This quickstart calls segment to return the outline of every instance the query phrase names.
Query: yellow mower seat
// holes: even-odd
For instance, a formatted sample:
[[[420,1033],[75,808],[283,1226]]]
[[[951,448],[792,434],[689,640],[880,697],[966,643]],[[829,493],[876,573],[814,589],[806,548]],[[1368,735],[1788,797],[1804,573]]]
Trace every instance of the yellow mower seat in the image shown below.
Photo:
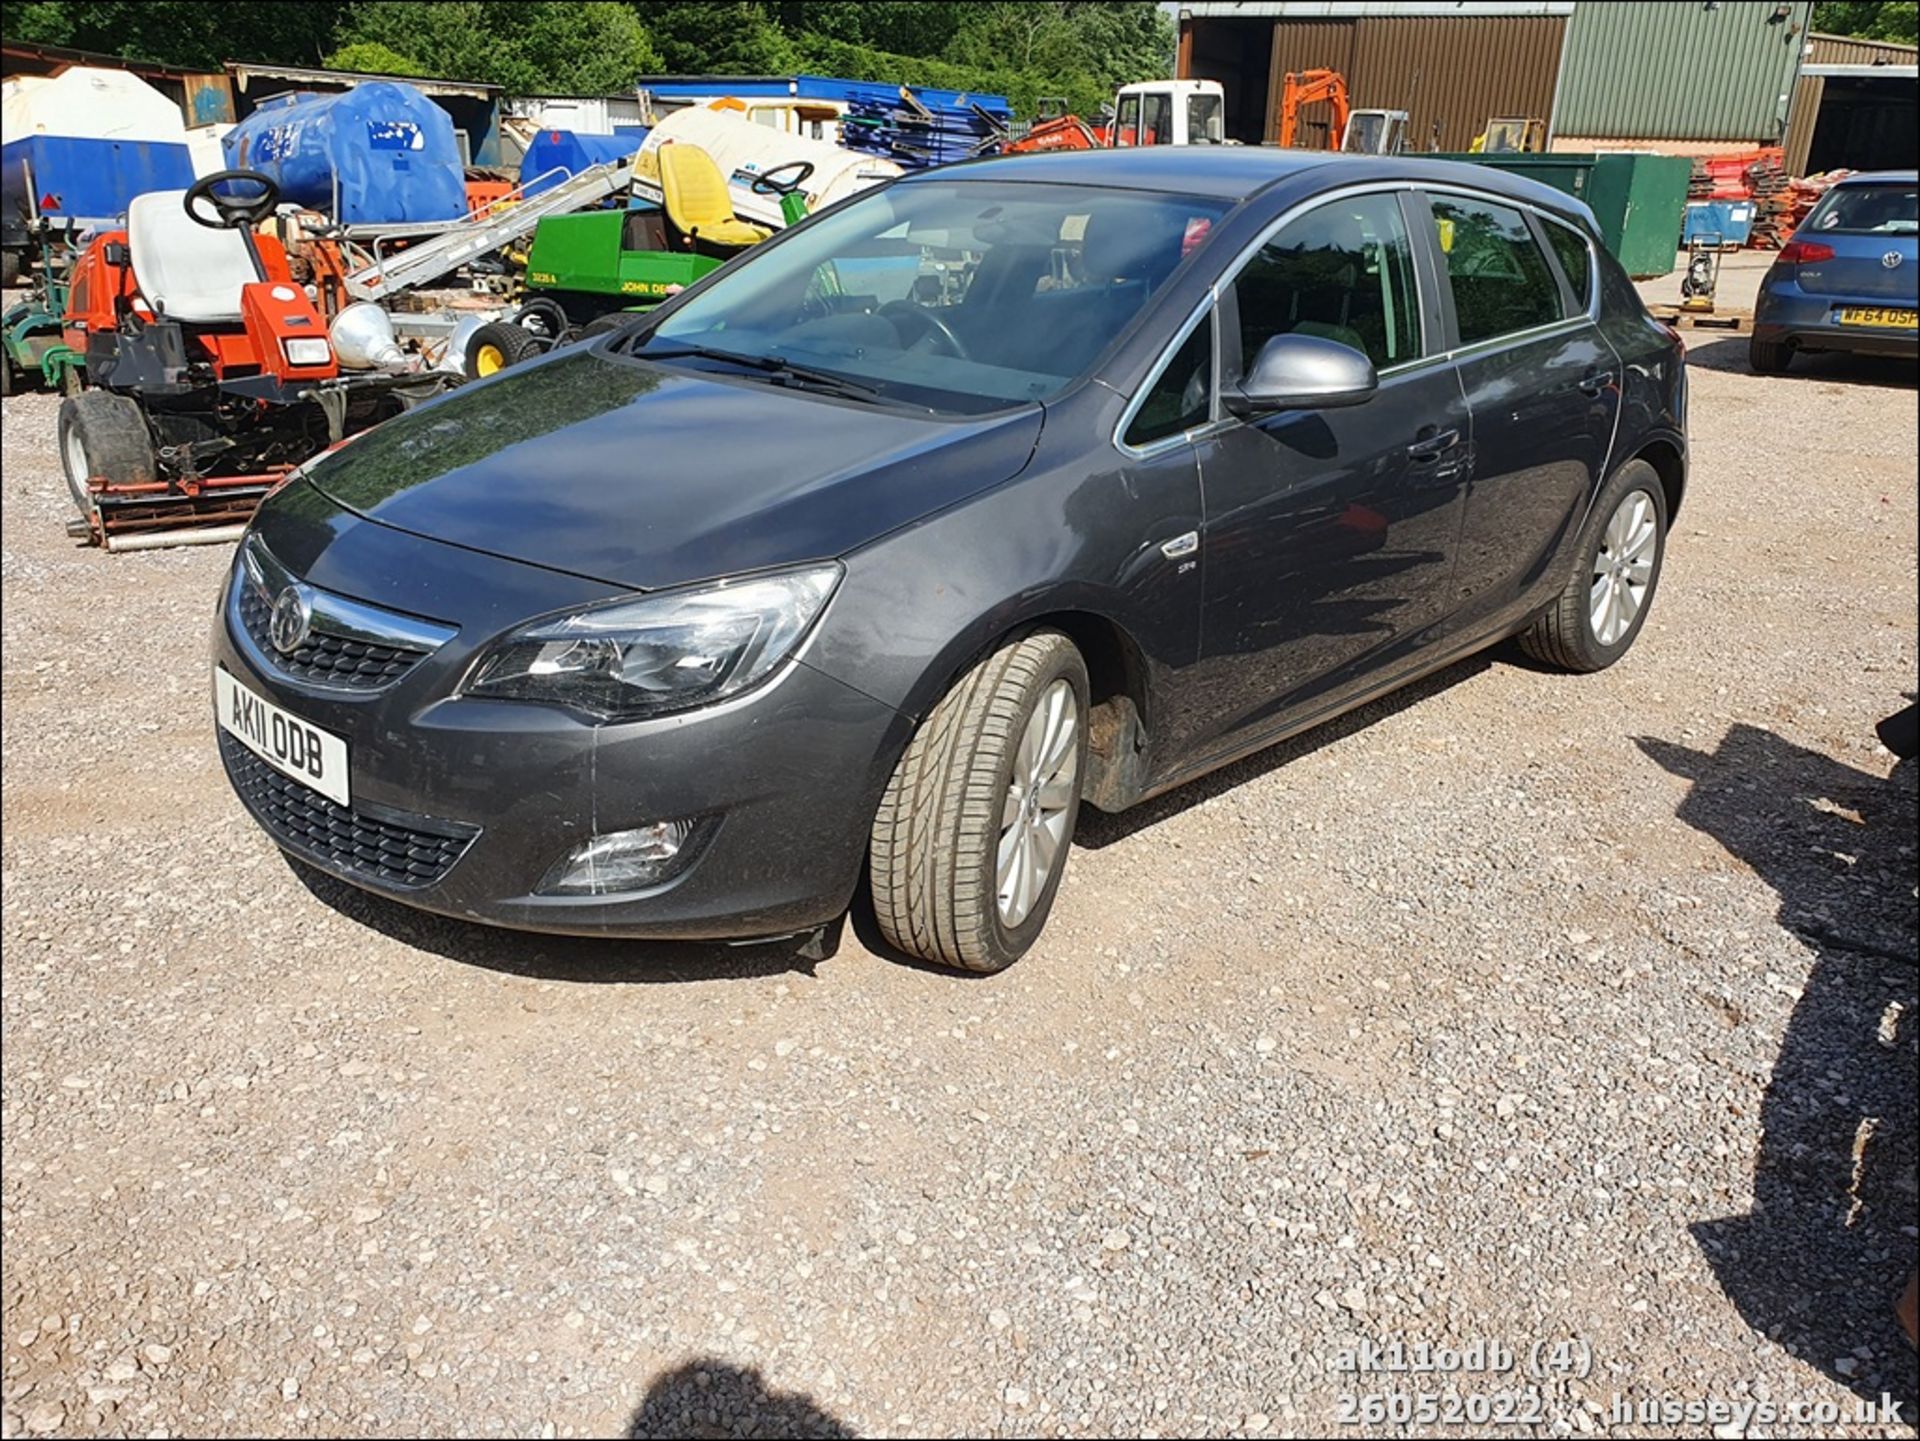
[[[674,142],[658,149],[659,175],[667,217],[674,227],[687,235],[721,246],[748,246],[767,238],[771,231],[735,217],[726,178],[706,151],[694,145]]]

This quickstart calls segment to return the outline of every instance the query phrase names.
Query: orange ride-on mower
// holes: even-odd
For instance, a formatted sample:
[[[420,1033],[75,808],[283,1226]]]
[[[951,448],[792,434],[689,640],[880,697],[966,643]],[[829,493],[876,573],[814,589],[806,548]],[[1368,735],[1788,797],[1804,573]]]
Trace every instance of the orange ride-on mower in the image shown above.
[[[63,322],[67,343],[84,354],[90,389],[63,402],[57,426],[64,470],[82,518],[68,525],[73,536],[116,550],[235,539],[260,498],[299,463],[446,387],[452,377],[388,355],[389,364],[344,373],[325,321],[304,287],[294,283],[281,242],[256,230],[279,200],[273,181],[252,171],[224,171],[201,178],[189,190],[144,193],[130,203],[126,229],[94,238],[76,265]]]

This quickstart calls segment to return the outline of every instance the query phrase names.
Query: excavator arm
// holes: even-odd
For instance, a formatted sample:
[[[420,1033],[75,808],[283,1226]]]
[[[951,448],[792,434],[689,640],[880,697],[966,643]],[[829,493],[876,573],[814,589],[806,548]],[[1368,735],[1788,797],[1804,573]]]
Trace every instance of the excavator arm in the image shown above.
[[[1339,149],[1349,115],[1349,103],[1345,78],[1340,72],[1326,69],[1302,71],[1285,73],[1278,114],[1277,143],[1288,148],[1296,143],[1300,110],[1306,106],[1327,101],[1333,108],[1328,137],[1328,148]]]

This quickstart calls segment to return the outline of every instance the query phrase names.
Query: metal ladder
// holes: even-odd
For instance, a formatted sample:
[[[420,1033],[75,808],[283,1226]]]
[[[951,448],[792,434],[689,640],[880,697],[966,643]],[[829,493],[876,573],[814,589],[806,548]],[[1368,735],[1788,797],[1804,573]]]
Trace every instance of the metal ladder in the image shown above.
[[[519,200],[498,211],[479,212],[436,236],[353,272],[345,278],[346,289],[356,300],[381,300],[432,281],[533,231],[542,217],[585,209],[635,183],[633,158],[605,162],[578,173],[532,198]],[[641,182],[635,192],[657,200],[657,189]]]

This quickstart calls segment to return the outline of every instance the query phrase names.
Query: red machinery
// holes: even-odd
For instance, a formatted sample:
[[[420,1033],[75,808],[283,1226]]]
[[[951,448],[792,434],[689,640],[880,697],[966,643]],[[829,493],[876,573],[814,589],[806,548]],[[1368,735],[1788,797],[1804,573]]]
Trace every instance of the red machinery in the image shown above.
[[[82,518],[68,527],[75,536],[116,549],[231,537],[269,488],[305,459],[444,387],[450,377],[356,357],[366,369],[344,376],[325,320],[293,273],[281,242],[254,229],[273,212],[279,193],[270,178],[245,170],[204,176],[185,192],[151,192],[131,202],[127,228],[94,238],[76,264],[63,323],[65,342],[84,354],[90,390],[62,402],[57,429],[64,470]]]
[[[1295,146],[1299,123],[1299,111],[1306,106],[1327,101],[1332,107],[1332,117],[1328,133],[1327,149],[1341,149],[1350,111],[1346,81],[1340,72],[1327,69],[1314,69],[1296,73],[1285,73],[1278,112],[1276,142],[1283,147]]]
[[[1006,145],[1002,153],[1014,154],[1060,150],[1085,150],[1105,147],[1110,143],[1107,128],[1091,125],[1076,115],[1066,114],[1039,121],[1021,138]]]

